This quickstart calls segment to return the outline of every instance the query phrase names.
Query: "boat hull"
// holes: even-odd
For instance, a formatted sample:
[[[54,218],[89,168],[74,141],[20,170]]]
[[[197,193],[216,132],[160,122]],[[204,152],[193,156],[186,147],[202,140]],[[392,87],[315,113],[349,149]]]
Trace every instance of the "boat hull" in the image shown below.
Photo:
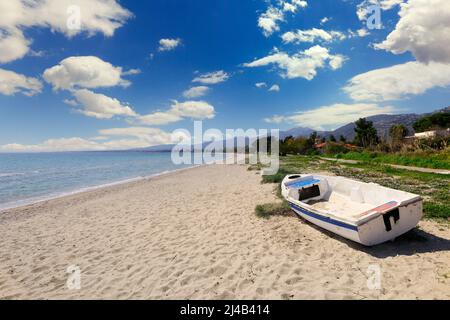
[[[303,206],[300,201],[295,203],[291,200],[289,203],[293,211],[306,220],[320,227],[347,239],[354,241],[366,246],[374,246],[392,240],[416,227],[422,217],[422,199],[415,202],[398,208],[399,212],[399,219],[395,222],[393,218],[389,218],[390,228],[388,232],[383,215],[381,215],[360,225],[351,224],[320,215]]]

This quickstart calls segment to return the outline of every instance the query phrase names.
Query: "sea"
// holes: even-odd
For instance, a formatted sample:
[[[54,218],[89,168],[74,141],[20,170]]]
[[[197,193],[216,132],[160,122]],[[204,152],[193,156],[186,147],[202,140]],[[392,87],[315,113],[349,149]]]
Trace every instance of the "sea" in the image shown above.
[[[8,154],[0,153],[0,210],[12,208],[100,187],[128,182],[158,175],[192,166],[187,164],[177,165],[171,161],[171,152],[118,151],[116,152],[69,152],[47,153],[15,153]]]

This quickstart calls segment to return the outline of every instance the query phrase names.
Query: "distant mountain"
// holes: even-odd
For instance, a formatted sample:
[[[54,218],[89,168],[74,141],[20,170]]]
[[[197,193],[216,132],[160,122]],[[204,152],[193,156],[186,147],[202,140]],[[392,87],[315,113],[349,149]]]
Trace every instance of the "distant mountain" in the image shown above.
[[[312,133],[316,130],[314,130],[309,128],[300,127],[298,127],[285,131],[281,131],[280,134],[280,139],[283,139],[289,136],[298,137],[302,136],[307,137]]]
[[[373,122],[379,136],[382,138],[388,137],[390,127],[395,124],[403,124],[408,130],[410,134],[414,134],[414,130],[412,126],[416,121],[423,117],[434,113],[443,112],[450,112],[450,107],[449,107],[425,114],[405,114],[387,115],[387,114],[368,117],[366,119]],[[342,134],[349,141],[353,140],[355,136],[354,127],[355,129],[355,123],[350,123],[332,131],[318,131],[310,128],[302,127],[298,127],[285,131],[280,131],[280,139],[283,139],[289,136],[298,137],[309,137],[312,132],[317,131],[319,136],[327,138],[332,135],[338,140]],[[174,145],[172,144],[165,145],[162,145],[130,150],[130,151],[153,152],[171,152]],[[203,149],[211,142],[206,142],[201,146],[199,145],[194,148],[197,150]],[[254,138],[250,139],[245,139],[245,145],[247,145],[255,140]],[[237,145],[237,140],[235,137],[234,141],[234,145]],[[233,141],[229,139],[228,143],[232,145]],[[224,150],[226,142],[223,141]]]
[[[412,126],[415,122],[423,117],[431,114],[441,112],[450,112],[450,107],[449,107],[429,113],[423,114],[402,114],[386,115],[388,114],[371,116],[366,118],[367,120],[372,121],[380,137],[384,138],[388,137],[390,127],[395,124],[403,124],[408,130],[410,134],[414,134],[414,130]],[[348,140],[353,140],[355,136],[355,130],[354,132],[355,125],[354,123],[350,123],[332,131],[317,131],[319,136],[324,137],[328,137],[332,135],[337,139],[342,135]],[[302,127],[294,128],[287,131],[280,132],[280,137],[283,138],[290,135],[297,137],[301,136],[308,137],[314,130]]]
[[[365,118],[369,121],[373,122],[374,126],[377,130],[379,138],[386,139],[389,135],[389,130],[393,125],[398,124],[403,124],[407,128],[409,133],[412,134],[415,132],[412,126],[416,121],[423,117],[423,115],[411,114],[401,114],[397,115],[378,115]],[[348,140],[353,140],[355,137],[355,130],[354,132],[355,125],[354,123],[350,123],[333,131],[332,134],[338,139],[342,134]]]
[[[174,146],[174,144],[169,144],[165,145],[160,145],[149,147],[132,149],[127,151],[131,151],[148,152],[170,152]]]

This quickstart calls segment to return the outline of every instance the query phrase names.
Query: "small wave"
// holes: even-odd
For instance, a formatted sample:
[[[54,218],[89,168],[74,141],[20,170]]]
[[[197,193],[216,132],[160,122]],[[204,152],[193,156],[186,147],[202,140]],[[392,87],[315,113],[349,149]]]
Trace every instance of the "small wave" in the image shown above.
[[[0,173],[0,178],[5,177],[16,176],[20,175],[24,175],[26,173]]]

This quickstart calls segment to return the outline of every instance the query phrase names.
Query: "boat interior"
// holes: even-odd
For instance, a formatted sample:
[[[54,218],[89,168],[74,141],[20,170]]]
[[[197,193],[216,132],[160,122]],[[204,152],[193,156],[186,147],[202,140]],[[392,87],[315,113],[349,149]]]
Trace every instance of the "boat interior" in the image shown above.
[[[360,182],[343,177],[339,177],[312,175],[291,175],[285,185],[288,190],[288,197],[296,201],[299,201],[316,210],[322,213],[333,215],[353,222],[364,219],[369,215],[388,212],[406,202],[411,200],[416,196],[406,192],[390,189],[376,184]]]

